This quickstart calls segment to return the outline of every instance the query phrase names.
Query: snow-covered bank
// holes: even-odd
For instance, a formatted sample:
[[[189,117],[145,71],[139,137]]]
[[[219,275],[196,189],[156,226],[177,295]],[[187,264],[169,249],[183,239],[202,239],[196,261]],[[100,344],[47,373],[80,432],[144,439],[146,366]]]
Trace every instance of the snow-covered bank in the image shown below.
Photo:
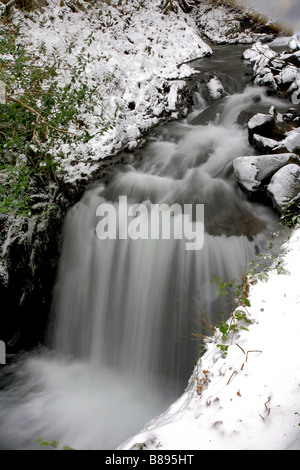
[[[88,87],[98,83],[98,91],[102,99],[92,112],[82,109],[78,110],[80,119],[88,126],[89,134],[94,136],[89,142],[77,145],[75,149],[68,145],[61,145],[65,159],[59,158],[65,181],[71,181],[89,174],[100,160],[115,153],[125,146],[130,149],[134,148],[144,132],[157,124],[160,117],[172,115],[176,118],[176,107],[179,92],[185,87],[184,78],[190,76],[193,72],[191,68],[183,63],[212,53],[211,48],[201,39],[194,21],[179,9],[177,14],[170,12],[164,16],[159,0],[150,0],[142,3],[135,0],[128,2],[101,2],[101,8],[95,6],[90,8],[83,3],[74,12],[65,4],[49,0],[48,5],[42,12],[38,11],[25,16],[18,14],[14,21],[20,24],[20,39],[37,51],[43,46],[47,57],[57,55],[67,63],[75,63],[77,57],[81,56],[81,64],[86,63],[85,76]],[[99,116],[111,126],[105,133],[99,133]],[[67,81],[71,78],[65,76],[60,78]]]
[[[279,25],[275,25],[274,21],[266,16],[258,14],[248,7],[241,7],[239,1],[217,2],[209,1],[200,2],[192,12],[192,16],[195,20],[202,34],[215,43],[222,44],[233,44],[237,43],[246,44],[251,44],[257,41],[267,42],[273,39],[277,33],[277,28],[281,29]]]
[[[97,84],[97,93],[101,98],[101,102],[95,103],[92,112],[90,106],[81,106],[78,110],[78,121],[86,127],[93,138],[85,143],[77,143],[76,147],[69,144],[62,144],[57,154],[57,163],[61,169],[60,174],[66,183],[89,178],[102,159],[115,154],[123,148],[132,149],[138,145],[145,131],[156,125],[161,118],[177,118],[180,95],[185,86],[185,79],[194,72],[186,62],[212,53],[211,49],[200,36],[199,29],[215,42],[235,42],[252,43],[258,40],[269,40],[273,37],[260,26],[260,32],[253,31],[255,21],[246,22],[247,12],[225,5],[197,4],[190,14],[186,14],[179,8],[174,12],[163,13],[161,0],[136,1],[132,0],[120,3],[116,0],[101,3],[101,7],[79,2],[71,8],[70,4],[49,0],[46,8],[25,14],[15,11],[13,23],[20,28],[19,38],[29,49],[43,51],[46,58],[60,57],[66,64],[75,65],[79,57],[78,67],[85,65],[84,83],[91,89]],[[59,79],[63,85],[73,79],[66,73],[61,73]],[[105,132],[100,131],[100,123],[106,123],[108,128]],[[240,27],[241,16],[247,27]],[[69,128],[76,134],[79,128]]]
[[[253,324],[247,325],[248,331],[241,329],[232,336],[226,357],[217,345],[222,343],[221,334],[218,330],[213,338],[207,342],[207,349],[201,360],[197,365],[188,387],[183,396],[163,414],[147,424],[145,429],[122,445],[120,449],[168,450],[172,449],[269,450],[300,450],[300,359],[298,351],[298,344],[300,332],[300,296],[298,287],[300,275],[300,229],[297,228],[282,249],[282,253],[275,263],[271,270],[267,272],[267,280],[260,280],[250,288],[249,299],[252,307],[247,307],[247,316]]]

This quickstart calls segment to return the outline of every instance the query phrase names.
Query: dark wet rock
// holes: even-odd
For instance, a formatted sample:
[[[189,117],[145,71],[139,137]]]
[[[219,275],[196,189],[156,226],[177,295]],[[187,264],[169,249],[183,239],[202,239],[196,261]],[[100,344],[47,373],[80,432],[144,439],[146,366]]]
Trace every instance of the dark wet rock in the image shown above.
[[[7,343],[7,353],[13,352],[36,345],[44,340],[44,334],[49,315],[53,288],[60,250],[62,227],[65,213],[56,204],[48,205],[45,211],[45,203],[37,203],[36,213],[39,214],[31,217],[23,217],[13,220],[8,216],[2,216],[1,220],[2,228],[2,248],[0,285],[1,305],[0,319],[1,325],[1,339]]]
[[[257,134],[261,136],[277,140],[283,139],[287,132],[291,130],[290,124],[285,121],[284,116],[280,113],[278,113],[275,107],[271,107],[268,114],[258,113],[253,116],[249,121],[248,124],[249,142],[251,143],[253,135]]]
[[[261,136],[257,134],[254,134],[252,144],[255,150],[262,154],[268,154],[277,153],[275,149],[278,145],[278,141],[265,137]],[[282,152],[277,152],[279,153],[288,152],[286,148],[285,151],[283,147]]]
[[[275,128],[275,117],[270,114],[264,114],[258,113],[251,118],[248,123],[248,130],[249,142],[252,146],[253,142],[253,135],[257,134],[264,137],[271,137],[272,133]]]

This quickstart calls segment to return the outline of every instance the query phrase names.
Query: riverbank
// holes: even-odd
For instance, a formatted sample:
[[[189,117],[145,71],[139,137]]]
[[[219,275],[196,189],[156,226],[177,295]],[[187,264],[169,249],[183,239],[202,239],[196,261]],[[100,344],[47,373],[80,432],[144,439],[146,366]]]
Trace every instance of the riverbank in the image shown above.
[[[186,391],[166,412],[149,422],[143,430],[118,448],[118,449],[168,450],[300,450],[300,424],[299,375],[300,361],[298,351],[298,340],[300,332],[300,300],[298,286],[300,274],[300,231],[298,227],[291,235],[289,239],[279,250],[279,255],[270,270],[250,288],[247,307],[237,308],[246,314],[249,323],[240,324],[248,330],[239,328],[224,343],[222,330],[217,329],[214,335],[206,340],[206,352],[196,366]],[[228,346],[225,355],[220,349],[220,344]],[[227,324],[232,326],[232,317]]]

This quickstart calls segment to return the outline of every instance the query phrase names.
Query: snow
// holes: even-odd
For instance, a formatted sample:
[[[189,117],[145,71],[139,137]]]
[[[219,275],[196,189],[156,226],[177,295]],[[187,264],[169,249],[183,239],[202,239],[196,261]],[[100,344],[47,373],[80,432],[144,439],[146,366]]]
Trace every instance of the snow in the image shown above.
[[[225,90],[222,84],[219,79],[215,76],[211,78],[207,84],[207,86],[210,96],[215,100],[225,96],[226,94]]]
[[[81,118],[88,126],[90,135],[94,136],[88,143],[75,146],[62,144],[61,148],[65,156],[63,160],[59,156],[57,161],[61,164],[61,172],[66,182],[73,182],[90,174],[103,158],[110,156],[125,147],[132,149],[137,146],[143,133],[159,123],[157,119],[169,114],[176,119],[176,105],[179,98],[178,94],[185,84],[184,80],[195,72],[186,62],[212,53],[211,48],[201,39],[194,20],[180,10],[177,15],[171,12],[165,16],[159,8],[160,0],[148,0],[141,9],[138,0],[133,0],[119,5],[119,1],[101,2],[101,8],[87,7],[73,14],[67,4],[61,6],[56,0],[48,0],[48,6],[43,11],[26,15],[16,12],[14,22],[19,24],[21,41],[36,51],[42,46],[46,49],[46,57],[57,55],[68,64],[74,64],[74,58],[81,56],[86,63],[85,78],[89,87],[97,83],[103,100],[95,108],[93,113],[80,110]],[[105,133],[99,133],[99,120],[101,116],[111,127]],[[134,109],[129,109],[129,103],[134,103]],[[59,77],[68,81],[71,77]],[[169,88],[168,92],[161,91]]]
[[[267,273],[267,280],[258,279],[256,284],[251,286],[249,298],[251,306],[244,309],[252,323],[247,330],[240,330],[232,336],[226,357],[217,345],[222,341],[219,330],[207,343],[206,351],[197,365],[189,385],[183,395],[166,412],[149,422],[143,430],[118,448],[123,450],[136,449],[142,442],[144,450],[300,450],[300,357],[298,351],[298,340],[300,333],[300,296],[298,286],[300,274],[300,228],[297,228],[282,248],[281,254]],[[199,383],[203,385],[201,391],[197,390]]]
[[[280,143],[277,147],[278,149],[282,148],[286,148],[289,152],[292,152],[300,148],[300,129],[298,128],[297,128],[290,131],[287,133],[287,137],[283,140]]]
[[[272,40],[274,36],[262,32],[260,33],[251,31],[251,27],[242,27],[243,20],[249,21],[248,20],[252,15],[251,11],[247,8],[242,10],[236,7],[229,1],[227,5],[220,2],[216,5],[216,2],[204,1],[198,4],[196,8],[192,11],[192,15],[204,36],[208,37],[212,42],[222,44],[226,43],[235,44],[233,43],[249,44],[261,40]]]
[[[293,60],[298,60],[299,55],[299,51],[292,53],[287,53],[285,52],[279,55],[268,46],[259,42],[254,44],[251,49],[247,49],[243,54],[243,58],[251,63],[253,67],[254,77],[254,83],[258,85],[270,87],[273,90],[281,92],[282,96],[290,97],[293,104],[299,104],[300,84],[300,77],[299,68],[292,64]],[[296,35],[288,42],[290,48],[300,47],[300,43],[299,39]],[[274,41],[274,45],[278,44],[278,42]],[[289,84],[291,86],[286,90],[286,89]]]
[[[249,121],[248,124],[248,128],[250,129],[254,129],[258,127],[262,126],[273,121],[273,117],[271,115],[261,114],[263,113],[258,113],[252,117]]]

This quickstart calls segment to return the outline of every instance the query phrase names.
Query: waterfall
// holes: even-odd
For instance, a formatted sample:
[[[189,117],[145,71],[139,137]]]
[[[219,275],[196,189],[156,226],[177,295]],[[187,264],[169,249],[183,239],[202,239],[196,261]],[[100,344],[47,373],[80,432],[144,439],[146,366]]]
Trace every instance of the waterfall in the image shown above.
[[[49,346],[40,353],[23,357],[11,367],[9,385],[0,392],[0,448],[37,449],[36,439],[52,440],[79,449],[112,449],[138,430],[152,417],[160,412],[182,393],[199,355],[199,344],[193,340],[193,331],[201,331],[201,316],[206,315],[214,322],[225,308],[211,279],[216,276],[240,280],[249,261],[265,250],[271,233],[277,229],[277,220],[272,210],[257,203],[250,203],[238,187],[232,174],[232,162],[235,157],[251,154],[246,128],[237,123],[240,111],[247,111],[258,102],[267,109],[274,100],[267,97],[263,89],[248,87],[242,90],[237,87],[236,92],[214,103],[206,101],[206,94],[198,90],[198,106],[185,121],[158,126],[144,148],[136,151],[133,161],[115,172],[108,184],[95,183],[67,214],[64,230],[64,241],[53,299],[53,319],[49,333]],[[118,238],[99,239],[97,209],[104,204],[112,205],[118,214],[120,196],[126,197],[129,204],[158,205],[204,205],[204,243],[201,249],[187,250],[185,237],[144,239]],[[192,227],[195,222],[192,217],[187,223]]]
[[[264,208],[258,207],[254,216],[253,207],[238,191],[228,173],[232,159],[248,147],[245,131],[219,126],[191,126],[179,124],[181,139],[176,143],[165,140],[152,143],[144,150],[145,162],[129,165],[115,176],[107,186],[97,185],[87,192],[81,201],[68,213],[54,305],[55,317],[53,344],[56,351],[86,360],[96,365],[109,367],[148,380],[152,379],[160,385],[166,380],[178,392],[183,389],[197,357],[197,345],[192,341],[191,332],[197,327],[201,314],[216,316],[221,306],[214,286],[209,283],[212,278],[219,275],[232,279],[240,279],[248,262],[261,250],[272,227],[272,217]],[[97,207],[108,202],[117,206],[119,195],[125,196],[133,203],[179,204],[205,204],[205,232],[203,249],[186,251],[186,239],[115,239],[99,240],[96,234]],[[172,139],[173,129],[168,139]]]

